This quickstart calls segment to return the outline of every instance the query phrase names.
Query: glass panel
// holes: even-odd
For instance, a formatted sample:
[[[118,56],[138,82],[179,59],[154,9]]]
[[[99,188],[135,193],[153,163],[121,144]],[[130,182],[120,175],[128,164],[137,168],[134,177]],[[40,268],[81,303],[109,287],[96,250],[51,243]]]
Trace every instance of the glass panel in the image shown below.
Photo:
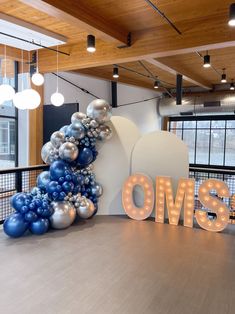
[[[235,120],[227,120],[227,128],[235,128]]]
[[[182,129],[172,129],[171,132],[172,133],[174,134],[181,139],[182,139]]]
[[[223,165],[224,147],[224,136],[225,130],[215,130],[215,129],[211,131],[211,143],[210,160],[210,164],[213,165]]]
[[[192,129],[196,128],[196,121],[184,121],[183,127],[186,128],[192,128]]]
[[[0,169],[3,169],[15,167],[15,152],[16,154],[15,145],[16,133],[15,124],[15,120],[7,118],[0,118]]]
[[[225,165],[228,166],[235,166],[235,133],[235,129],[231,130],[227,130],[226,133],[226,144],[225,161]]]
[[[225,126],[225,121],[223,120],[220,120],[216,121],[212,121],[211,123],[211,127],[214,128],[223,128],[224,130]]]
[[[171,121],[170,123],[170,127],[171,129],[176,128],[182,128],[182,121]]]
[[[185,129],[183,133],[183,140],[188,147],[189,153],[189,163],[194,163],[195,147],[195,130],[187,130]]]
[[[210,121],[197,121],[197,128],[210,128]]]
[[[209,143],[210,131],[208,130],[197,130],[197,136],[196,159],[196,163],[199,164],[206,164],[207,166],[209,159]]]

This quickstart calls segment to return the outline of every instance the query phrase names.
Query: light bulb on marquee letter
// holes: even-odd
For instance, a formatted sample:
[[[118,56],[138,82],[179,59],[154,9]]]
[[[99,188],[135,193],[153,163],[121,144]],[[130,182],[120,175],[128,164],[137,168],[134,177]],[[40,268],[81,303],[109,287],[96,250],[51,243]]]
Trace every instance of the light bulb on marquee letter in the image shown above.
[[[166,202],[168,213],[169,223],[174,225],[178,225],[181,209],[184,202],[184,226],[193,227],[194,202],[194,189],[195,183],[194,179],[188,179],[182,178],[179,180],[178,187],[175,199],[175,203],[174,201],[172,185],[172,181],[170,177],[156,177],[156,206],[155,221],[157,222],[164,223],[164,214],[165,196],[166,198]]]
[[[135,174],[131,176],[125,181],[122,191],[122,201],[124,209],[127,215],[131,218],[137,220],[143,220],[149,217],[150,216],[153,209],[154,203],[154,192],[153,185],[151,179],[146,176],[147,175],[139,174]],[[140,186],[143,190],[144,194],[144,204],[142,208],[136,207],[133,200],[133,190],[136,185]]]
[[[226,228],[229,221],[229,210],[225,204],[221,200],[214,196],[211,196],[210,193],[211,190],[215,190],[219,198],[220,197],[229,197],[230,195],[228,187],[225,182],[219,180],[213,179],[208,179],[201,184],[199,188],[198,196],[200,201],[204,207],[212,210],[212,212],[216,214],[216,219],[211,220],[209,219],[206,211],[196,210],[195,214],[198,224],[205,230],[217,232],[221,231]]]

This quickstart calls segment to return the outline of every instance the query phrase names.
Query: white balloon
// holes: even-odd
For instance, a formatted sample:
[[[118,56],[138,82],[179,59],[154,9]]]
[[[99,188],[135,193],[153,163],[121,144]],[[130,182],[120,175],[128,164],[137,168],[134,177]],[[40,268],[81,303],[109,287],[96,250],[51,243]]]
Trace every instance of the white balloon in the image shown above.
[[[8,101],[12,100],[15,94],[15,91],[13,87],[8,84],[4,84],[0,85],[0,96],[1,102]]]
[[[18,92],[14,95],[13,100],[13,104],[14,104],[16,108],[21,109],[21,110],[26,109],[26,104],[24,100],[24,94],[23,96],[22,92]]]
[[[22,96],[23,96],[26,108],[27,109],[35,109],[39,106],[41,102],[41,98],[39,93],[35,90],[30,88],[22,91]]]
[[[61,93],[57,92],[56,92],[52,94],[51,97],[51,103],[55,106],[59,106],[63,105],[64,101],[64,97]]]
[[[32,80],[33,84],[37,86],[41,86],[44,82],[44,78],[42,74],[38,72],[35,72],[32,76]]]

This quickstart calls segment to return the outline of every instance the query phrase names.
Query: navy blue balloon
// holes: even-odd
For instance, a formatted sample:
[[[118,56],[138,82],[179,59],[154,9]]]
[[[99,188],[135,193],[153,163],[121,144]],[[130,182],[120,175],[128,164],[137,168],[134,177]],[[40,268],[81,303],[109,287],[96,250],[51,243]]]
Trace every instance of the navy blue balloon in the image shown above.
[[[17,211],[20,211],[23,205],[24,207],[26,199],[26,194],[24,193],[18,193],[14,195],[13,195],[10,202],[12,207]]]
[[[24,218],[25,218],[26,221],[31,223],[32,222],[36,221],[38,217],[36,213],[34,211],[30,211],[26,213]]]
[[[91,149],[89,148],[83,147],[85,148],[80,149],[79,154],[76,160],[78,165],[82,167],[89,165],[93,160],[93,154]]]
[[[34,222],[31,223],[29,228],[32,233],[37,235],[41,235],[47,232],[49,228],[49,220],[45,218],[40,218],[38,219]]]
[[[65,180],[65,178],[64,177],[60,177],[58,180],[58,181],[61,185]]]
[[[72,192],[73,188],[74,188],[74,184],[71,182],[69,182],[65,181],[62,185],[63,191],[66,192]]]
[[[23,216],[19,213],[13,213],[12,215],[7,218],[4,222],[3,227],[5,233],[10,237],[16,238],[21,236],[24,234],[28,227],[28,223],[25,221]]]
[[[66,196],[66,193],[62,191],[62,193],[61,191],[58,197],[58,200],[61,201],[63,201]]]
[[[46,191],[47,189],[47,193],[51,193],[51,194],[57,191],[57,186],[59,185],[57,181],[51,181],[47,186]]]
[[[61,177],[64,177],[65,175],[65,171],[69,169],[68,166],[68,164],[61,160],[58,160],[53,162],[50,167],[50,175],[52,180],[57,180]]]
[[[37,178],[37,184],[38,188],[43,189],[41,190],[45,190],[47,185],[50,181],[50,172],[48,171],[43,171],[42,174],[41,172]]]
[[[42,206],[42,200],[38,198],[37,197],[34,201],[37,208],[41,206]]]
[[[49,218],[53,213],[53,208],[51,207],[46,208],[48,209],[43,209],[43,211],[41,215],[41,217],[45,218]]]
[[[42,214],[44,210],[42,207],[38,207],[37,209],[37,213],[38,215],[42,215]]]
[[[80,185],[84,185],[85,181],[85,177],[81,174],[79,174],[76,176],[78,184]]]
[[[20,213],[23,214],[27,213],[29,211],[29,207],[25,205],[23,205],[20,210]]]

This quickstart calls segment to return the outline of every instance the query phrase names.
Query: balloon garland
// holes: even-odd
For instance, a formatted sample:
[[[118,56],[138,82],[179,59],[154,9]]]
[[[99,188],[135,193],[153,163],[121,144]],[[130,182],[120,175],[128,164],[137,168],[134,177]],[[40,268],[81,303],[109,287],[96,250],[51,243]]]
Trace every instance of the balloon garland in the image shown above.
[[[5,220],[3,227],[5,233],[11,237],[18,237],[23,236],[28,229],[34,234],[40,235],[46,233],[50,228],[59,229],[63,229],[69,227],[74,221],[77,216],[82,219],[88,219],[95,215],[98,209],[98,200],[103,192],[101,184],[96,182],[96,178],[93,172],[93,164],[98,154],[96,147],[97,141],[103,141],[111,138],[112,134],[111,128],[104,124],[111,119],[111,106],[104,100],[98,99],[93,101],[88,105],[87,114],[79,112],[74,113],[71,118],[71,124],[63,127],[51,135],[50,141],[43,146],[41,151],[41,155],[44,162],[50,165],[49,171],[43,171],[37,178],[37,187],[35,187],[28,193],[21,192],[12,196],[11,201],[11,205],[16,211]]]

